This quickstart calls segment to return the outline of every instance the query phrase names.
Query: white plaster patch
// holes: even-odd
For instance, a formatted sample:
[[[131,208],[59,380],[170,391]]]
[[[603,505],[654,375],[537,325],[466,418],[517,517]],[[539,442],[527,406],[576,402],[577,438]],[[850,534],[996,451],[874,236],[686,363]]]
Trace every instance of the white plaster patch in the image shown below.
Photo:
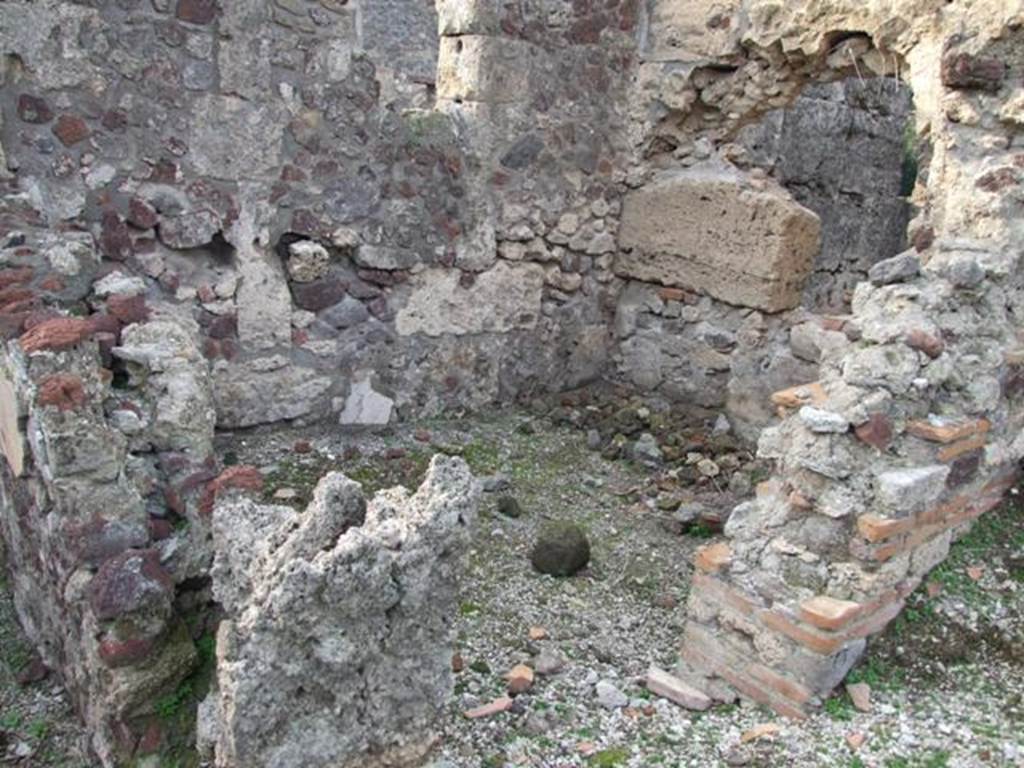
[[[351,391],[345,403],[345,407],[339,419],[341,425],[358,425],[362,426],[385,425],[390,421],[394,405],[393,400],[375,391],[368,375],[353,383]]]

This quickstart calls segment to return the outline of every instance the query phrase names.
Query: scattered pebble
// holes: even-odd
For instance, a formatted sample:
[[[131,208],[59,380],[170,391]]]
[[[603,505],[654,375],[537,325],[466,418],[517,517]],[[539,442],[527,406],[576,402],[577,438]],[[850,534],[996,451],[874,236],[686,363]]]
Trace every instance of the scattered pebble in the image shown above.
[[[618,688],[612,683],[606,680],[600,680],[595,687],[595,694],[600,705],[607,709],[618,709],[626,707],[629,703],[628,697]]]

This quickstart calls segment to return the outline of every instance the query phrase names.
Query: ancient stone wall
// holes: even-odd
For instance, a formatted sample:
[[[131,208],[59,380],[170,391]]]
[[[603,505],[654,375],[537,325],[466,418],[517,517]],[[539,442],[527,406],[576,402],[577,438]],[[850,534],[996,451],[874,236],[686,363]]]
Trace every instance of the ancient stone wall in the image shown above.
[[[1020,360],[1019,212],[1015,146],[1024,62],[1018,53],[1024,8],[978,3],[970,11],[970,37],[959,34],[967,22],[962,9],[948,7],[898,27],[872,7],[830,7],[831,14],[811,25],[797,14],[758,15],[762,5],[750,3],[746,36],[752,41],[782,40],[785,47],[820,51],[829,29],[867,29],[874,43],[911,63],[908,75],[918,97],[918,130],[930,136],[935,154],[917,193],[924,212],[911,229],[916,249],[875,264],[854,292],[851,315],[841,320],[839,342],[822,348],[820,380],[773,395],[783,421],[760,435],[759,455],[776,461],[777,476],[759,487],[757,498],[736,508],[726,527],[727,540],[699,552],[679,673],[725,699],[738,692],[797,718],[827,695],[863,653],[865,642],[900,612],[904,599],[945,556],[950,543],[973,520],[996,505],[1018,475],[1022,411],[1016,394]]]
[[[543,210],[564,210],[569,192],[596,201],[611,172],[609,139],[579,93],[551,93],[550,83],[577,83],[582,74],[608,88],[612,63],[602,60],[591,26],[628,24],[628,12],[592,19],[565,2],[530,10],[519,22],[538,69],[532,89],[552,124],[532,132],[497,115],[492,136],[504,161],[481,167],[465,120],[432,111],[438,42],[435,13],[423,2],[291,3],[252,0],[221,9],[212,3],[143,4],[99,9],[56,3],[5,6],[33,33],[0,40],[8,58],[4,110],[6,153],[29,204],[46,223],[90,231],[106,264],[145,278],[148,301],[169,299],[201,324],[203,350],[213,370],[219,424],[237,426],[335,413],[346,422],[380,421],[514,396],[529,387],[556,388],[594,377],[606,346],[590,260],[559,252],[497,265],[490,188],[525,180],[547,141],[551,146],[538,165],[574,146],[578,161]],[[448,101],[454,78],[471,78],[472,62],[446,63],[438,95]],[[424,309],[440,294],[454,312],[423,319]],[[51,291],[36,296],[36,303],[81,298]],[[606,233],[600,251],[609,258],[615,241]],[[362,405],[371,390],[375,407]]]
[[[908,204],[900,197],[908,94],[896,80],[902,59],[882,55],[863,35],[824,31],[822,50],[802,50],[743,38],[753,19],[744,3],[685,3],[662,0],[650,4],[639,40],[636,84],[629,96],[631,165],[615,270],[627,283],[619,294],[616,311],[615,377],[663,402],[725,410],[736,428],[752,439],[772,420],[771,392],[815,378],[822,350],[845,342],[842,320],[822,315],[848,312],[849,291],[874,262],[893,255],[904,240]],[[863,78],[882,74],[877,86],[859,86]]]
[[[43,320],[6,349],[0,369],[5,400],[3,438],[7,459],[2,469],[3,533],[19,617],[46,664],[60,671],[92,736],[92,746],[104,764],[121,764],[134,754],[157,751],[163,741],[155,704],[192,672],[196,662],[195,638],[204,627],[186,624],[185,618],[206,602],[200,584],[209,562],[208,509],[219,487],[211,454],[215,413],[207,365],[198,348],[198,326],[155,311],[151,318],[132,324],[116,339],[117,316],[105,313]],[[115,357],[127,366],[133,381],[113,389],[110,367]]]
[[[0,8],[4,87],[0,99],[3,154],[1,324],[6,341],[3,382],[4,528],[17,605],[29,635],[72,691],[102,763],[113,766],[144,759],[182,739],[157,712],[197,670],[212,616],[210,517],[217,495],[232,488],[258,489],[259,474],[245,468],[222,468],[212,450],[213,429],[330,416],[344,424],[374,424],[574,385],[598,376],[608,351],[608,306],[601,302],[615,240],[604,227],[616,150],[600,104],[581,98],[580,75],[609,90],[624,62],[606,59],[598,38],[611,33],[626,51],[636,21],[628,6],[606,12],[562,2],[527,7],[511,3],[498,32],[537,52],[526,97],[539,111],[495,116],[489,136],[501,154],[489,154],[469,100],[451,98],[449,76],[472,80],[479,71],[471,62],[441,64],[441,111],[434,111],[439,22],[429,3],[405,1],[348,3],[254,0],[228,4],[184,1],[124,4],[9,3]],[[561,212],[570,201],[585,214],[586,231],[569,248],[570,216],[550,239],[555,250],[528,254],[553,210]]]
[[[194,668],[211,594],[217,496],[260,486],[255,470],[221,467],[211,448],[215,429],[327,417],[344,425],[373,425],[606,380],[634,387],[659,407],[724,408],[739,429],[755,437],[778,473],[728,524],[729,541],[701,553],[683,652],[683,673],[724,698],[738,691],[796,715],[833,686],[965,523],[994,504],[1021,458],[1019,395],[1022,89],[1022,0],[950,4],[936,0],[767,2],[520,0],[414,0],[66,3],[49,0],[0,5],[3,90],[0,94],[0,327],[6,340],[0,385],[0,441],[4,449],[2,526],[19,613],[31,637],[71,689],[104,765],[131,764],[167,741],[155,707]],[[857,220],[857,256],[834,278],[830,259],[846,236],[825,201],[834,188],[763,138],[779,111],[827,92],[844,124],[856,86],[828,84],[868,76],[910,83],[916,133],[930,149],[914,192],[909,251],[890,259],[904,213],[888,187],[862,214],[888,211],[884,229]],[[245,687],[228,661],[256,651],[229,636],[219,672],[224,697]],[[895,117],[876,131],[870,177],[895,161]],[[220,754],[237,754],[242,729],[220,701]],[[230,577],[216,588],[237,627],[263,594],[230,601]],[[271,594],[287,580],[276,561],[252,576]],[[815,314],[841,297],[862,274],[846,313]],[[855,183],[835,182],[839,194],[865,195],[866,180],[851,170]],[[253,732],[260,755],[277,748]],[[267,645],[288,642],[270,626]]]
[[[807,87],[789,108],[770,112],[757,124],[745,127],[736,138],[747,153],[743,160],[754,167],[763,168],[787,188],[798,202],[820,215],[822,242],[809,277],[802,286],[802,305],[816,312],[839,314],[847,313],[855,284],[866,279],[868,269],[877,262],[895,255],[906,248],[906,231],[911,207],[907,198],[914,188],[918,152],[912,123],[912,95],[908,86],[894,75],[890,77],[854,77]]]

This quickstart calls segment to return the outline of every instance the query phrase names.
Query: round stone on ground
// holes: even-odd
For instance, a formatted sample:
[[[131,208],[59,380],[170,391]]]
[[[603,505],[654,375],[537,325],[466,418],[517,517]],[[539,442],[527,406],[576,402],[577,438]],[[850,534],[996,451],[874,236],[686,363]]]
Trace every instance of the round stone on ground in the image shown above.
[[[544,525],[538,533],[531,555],[531,562],[536,570],[542,573],[554,576],[571,576],[587,565],[590,558],[590,546],[588,538],[580,526],[567,521],[553,521]]]
[[[522,516],[523,512],[517,500],[511,496],[503,496],[498,499],[498,512],[505,517],[514,518],[518,518]]]

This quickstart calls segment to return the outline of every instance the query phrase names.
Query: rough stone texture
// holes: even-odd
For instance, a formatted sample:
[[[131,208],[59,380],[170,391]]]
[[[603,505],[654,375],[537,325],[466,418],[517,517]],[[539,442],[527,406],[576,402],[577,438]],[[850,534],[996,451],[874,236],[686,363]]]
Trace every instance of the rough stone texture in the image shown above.
[[[226,500],[214,510],[214,594],[226,612],[217,638],[218,686],[205,710],[216,724],[203,729],[213,735],[216,766],[398,766],[415,764],[432,744],[431,725],[452,691],[451,653],[457,601],[456,582],[476,510],[479,487],[461,458],[434,457],[422,486],[412,496],[403,487],[384,491],[366,503],[359,485],[334,472],[321,480],[306,511]]]
[[[849,343],[843,334],[825,332],[818,319],[797,312],[766,315],[719,302],[679,289],[667,289],[636,281],[628,283],[619,295],[614,321],[616,374],[619,379],[640,390],[671,402],[683,402],[695,407],[726,408],[732,422],[742,434],[755,440],[758,430],[776,418],[770,395],[779,390],[811,381],[817,376],[818,359],[807,361],[798,336],[795,340],[788,330],[802,320],[812,323],[823,348],[838,349]]]
[[[1002,86],[1005,70],[989,63],[998,58],[1011,73],[1024,64],[1010,49],[1018,44],[1023,7],[987,2],[936,17],[915,14],[928,3],[906,3],[906,27],[890,28],[891,14],[869,4],[829,3],[809,25],[803,5],[784,8],[756,1],[744,4],[751,24],[744,33],[745,45],[758,47],[781,41],[794,68],[807,65],[799,56],[818,50],[826,29],[863,29],[865,37],[844,41],[823,64],[837,72],[844,60],[880,74],[886,65],[875,44],[901,57],[917,97],[917,129],[930,134],[933,156],[918,186],[923,211],[913,226],[922,255],[877,268],[874,281],[858,283],[850,300],[851,315],[823,321],[845,334],[850,342],[821,351],[814,403],[778,398],[781,422],[761,433],[758,452],[776,463],[775,477],[759,487],[757,498],[736,508],[725,529],[731,556],[727,567],[694,577],[678,675],[718,698],[745,695],[789,717],[800,717],[830,693],[865,649],[865,639],[881,631],[900,612],[905,598],[946,554],[950,540],[997,503],[1018,477],[1020,404],[1001,397],[999,385],[1019,365],[1016,313],[1022,296],[1014,241],[1016,205],[986,170],[1005,162],[1009,146],[994,139],[988,115],[1000,113],[1010,94]],[[949,444],[922,439],[906,426],[924,422],[986,425]],[[733,111],[706,122],[705,139],[718,136],[716,129],[757,114],[757,106],[723,90],[716,97]],[[826,424],[815,411],[832,413],[853,425],[853,431],[815,432]],[[984,446],[984,459],[962,472],[954,468],[957,459]],[[967,22],[977,35],[964,47],[954,31]],[[828,536],[808,535],[827,519]],[[821,611],[820,606],[841,606],[841,611]],[[949,121],[950,108],[964,120]]]
[[[655,0],[651,3],[650,32],[645,58],[650,61],[684,61],[702,62],[732,53],[739,38],[741,28],[738,13],[741,3],[730,0],[699,0],[685,4],[668,0]]]
[[[314,412],[324,401],[332,385],[332,380],[326,376],[318,376],[308,369],[290,366],[286,358],[263,358],[239,365],[219,361],[213,372],[213,388],[217,411],[217,424],[227,427],[243,427],[298,418]]]
[[[3,448],[3,453],[11,472],[15,478],[20,476],[24,470],[25,458],[25,438],[20,423],[21,409],[16,390],[7,371],[0,374],[0,442]]]
[[[198,329],[194,324],[181,321],[177,316],[171,315],[144,323],[131,325],[122,332],[121,344],[113,349],[113,355],[123,362],[129,375],[137,382],[142,400],[150,409],[137,414],[147,426],[143,437],[158,451],[180,451],[202,460],[210,454],[215,415],[207,366],[198,349],[197,341]]]
[[[317,243],[309,241],[299,241],[288,246],[289,256],[287,264],[288,274],[292,280],[302,283],[309,283],[325,276],[328,272],[330,257],[326,249]]]
[[[208,555],[203,528],[190,501],[180,501],[173,512],[167,507],[164,489],[177,486],[206,462],[212,446],[213,416],[207,371],[196,345],[195,327],[174,318],[158,317],[151,322],[132,325],[122,331],[119,362],[125,375],[116,395],[122,411],[135,417],[130,437],[105,418],[104,402],[115,395],[104,360],[112,365],[113,330],[94,333],[110,342],[104,358],[103,339],[40,348],[27,355],[19,342],[8,343],[2,364],[15,415],[27,416],[28,435],[5,435],[7,461],[2,468],[3,531],[12,572],[12,584],[21,620],[48,665],[61,670],[90,733],[94,751],[105,766],[126,764],[143,734],[159,719],[154,706],[162,691],[172,691],[193,668],[197,656],[193,642],[171,601]],[[157,542],[151,538],[150,519],[172,516],[190,523]],[[36,528],[20,523],[31,510],[47,510],[53,524]],[[118,329],[120,323],[108,315],[95,314],[90,326]]]
[[[853,289],[874,263],[900,252],[904,246],[910,209],[907,199],[913,179],[908,158],[906,132],[911,110],[910,89],[890,78],[866,78],[854,76],[839,82],[809,86],[789,108],[768,113],[759,123],[742,130],[738,142],[746,149],[750,163],[769,172],[802,204],[821,218],[821,248],[803,290],[802,305],[819,311],[846,312]]]
[[[590,544],[585,533],[578,525],[565,521],[552,521],[544,526],[538,533],[530,554],[530,559],[535,569],[544,574],[559,577],[571,576],[587,565],[590,559]]]
[[[75,3],[15,0],[0,5],[4,89],[0,97],[0,330],[4,338],[2,526],[18,613],[45,661],[59,671],[91,731],[99,764],[132,764],[163,738],[153,703],[174,692],[196,657],[193,641],[175,606],[208,604],[210,514],[219,496],[259,484],[255,469],[224,474],[212,452],[212,430],[292,419],[376,423],[515,401],[605,378],[641,391],[659,407],[726,409],[736,431],[758,442],[777,472],[726,524],[729,554],[695,576],[683,665],[717,697],[741,692],[797,716],[827,694],[964,525],[996,503],[1021,455],[1020,382],[1020,154],[1011,135],[1021,126],[1021,2],[718,2],[439,2],[381,2]],[[919,172],[908,239],[917,255],[867,271],[902,250],[905,98],[892,75],[913,87]],[[942,466],[930,476],[926,505],[883,504],[891,472]],[[703,179],[707,169],[731,219],[686,195],[651,195],[662,179]],[[841,631],[810,625],[800,607],[818,597],[862,606]],[[777,233],[788,215],[808,235],[813,219],[796,202],[820,214],[823,248],[816,262]],[[921,438],[920,423],[986,423],[988,428],[946,443]],[[648,255],[620,248],[638,233],[665,236]],[[315,243],[317,257],[290,273],[291,245]],[[679,243],[704,244],[678,286]],[[119,588],[90,600],[98,574]],[[779,217],[749,222],[749,211]]]
[[[449,271],[431,270],[421,273],[413,279],[413,289],[406,305],[399,312],[396,318],[396,329],[400,335],[423,334],[430,336],[474,334],[486,332],[506,332],[514,329],[535,327],[540,314],[544,272],[539,266],[532,264],[515,265],[501,262],[491,270],[475,277],[467,287],[459,276]]]
[[[732,171],[709,166],[663,175],[624,198],[619,244],[632,252],[619,255],[614,266],[618,275],[704,292],[729,303],[774,312],[798,306],[801,290],[820,245],[819,217],[795,203],[781,190],[752,188]]]

